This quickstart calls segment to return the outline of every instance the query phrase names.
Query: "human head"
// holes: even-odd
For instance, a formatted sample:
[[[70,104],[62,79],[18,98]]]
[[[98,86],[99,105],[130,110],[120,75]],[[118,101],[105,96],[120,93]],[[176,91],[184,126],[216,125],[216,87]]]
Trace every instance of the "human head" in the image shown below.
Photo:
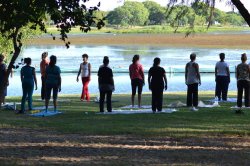
[[[161,61],[161,59],[157,57],[154,59],[153,67],[154,66],[155,67],[159,65]]]
[[[43,52],[41,57],[43,61],[44,60],[47,58],[48,54],[48,52]]]
[[[103,61],[103,63],[106,67],[109,63],[109,57],[108,56],[104,56]]]
[[[54,55],[53,55],[51,56],[50,57],[50,61],[49,65],[51,66],[55,66],[57,59],[58,58]]]
[[[27,65],[31,65],[31,60],[32,62],[31,58],[27,57],[29,58],[24,58],[24,63]]]
[[[191,61],[195,61],[196,59],[196,55],[197,54],[194,53],[190,54],[190,59]]]
[[[139,61],[140,56],[136,54],[137,55],[134,55],[132,62],[134,64],[138,61]]]
[[[225,57],[225,54],[224,53],[220,53],[219,56],[220,56],[220,60],[223,61],[224,61]]]
[[[82,55],[83,60],[85,63],[88,59],[88,53],[87,55],[86,53]]]
[[[4,58],[5,58],[3,54],[0,54],[0,62],[3,62]]]
[[[247,57],[246,53],[242,53],[244,54],[241,54],[241,58],[242,62],[246,62],[247,61]]]

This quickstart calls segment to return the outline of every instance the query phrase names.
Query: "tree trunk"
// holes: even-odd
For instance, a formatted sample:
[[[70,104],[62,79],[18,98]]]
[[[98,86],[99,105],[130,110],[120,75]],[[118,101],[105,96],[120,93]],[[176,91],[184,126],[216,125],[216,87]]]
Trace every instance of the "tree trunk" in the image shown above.
[[[15,30],[15,33],[13,33],[12,40],[13,40],[14,52],[14,53],[12,57],[8,66],[6,76],[5,74],[4,82],[6,86],[9,78],[9,76],[12,71],[14,64],[16,60],[20,54],[21,50],[21,46],[23,45],[19,44],[21,43],[17,41],[17,38],[19,30],[20,29]],[[4,89],[0,89],[1,95]]]
[[[235,6],[237,8],[239,12],[242,16],[249,26],[250,26],[250,14],[246,8],[245,7],[240,0],[231,0],[231,1]]]

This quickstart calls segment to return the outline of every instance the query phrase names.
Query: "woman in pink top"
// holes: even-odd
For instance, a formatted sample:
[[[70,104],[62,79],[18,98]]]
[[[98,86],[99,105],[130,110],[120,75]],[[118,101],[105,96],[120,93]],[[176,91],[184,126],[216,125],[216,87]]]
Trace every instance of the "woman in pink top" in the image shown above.
[[[140,59],[139,55],[134,55],[132,62],[134,62],[129,66],[130,80],[131,78],[132,93],[131,97],[132,107],[134,107],[134,99],[136,94],[136,90],[138,87],[138,106],[140,109],[141,105],[141,98],[142,90],[144,83],[144,73],[142,65],[139,63],[139,59]]]

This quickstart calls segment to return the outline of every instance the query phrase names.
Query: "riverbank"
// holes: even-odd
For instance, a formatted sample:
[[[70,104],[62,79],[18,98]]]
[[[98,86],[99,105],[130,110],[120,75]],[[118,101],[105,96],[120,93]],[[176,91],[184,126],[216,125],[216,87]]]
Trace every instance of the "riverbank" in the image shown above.
[[[74,165],[160,165],[166,164],[171,165],[214,165],[247,165],[250,159],[249,152],[250,147],[249,140],[250,131],[249,116],[249,111],[245,109],[245,114],[237,115],[229,108],[236,103],[222,103],[221,107],[211,108],[202,108],[197,112],[190,112],[188,108],[180,108],[177,112],[170,114],[151,114],[109,115],[97,114],[99,105],[93,102],[88,103],[79,101],[79,96],[73,95],[64,95],[59,97],[59,109],[63,114],[52,117],[37,118],[25,115],[16,115],[11,111],[5,110],[0,112],[0,162],[9,165]],[[185,102],[185,92],[171,93],[167,92],[164,96],[164,105],[178,101]],[[115,109],[130,104],[130,95],[114,95],[113,99],[119,101],[112,104]],[[211,98],[214,92],[200,92],[200,100],[204,101]],[[151,94],[143,94],[143,105],[150,105]],[[43,106],[43,102],[38,100],[39,96],[34,96],[34,106]],[[21,101],[21,97],[12,97],[7,99],[8,102]],[[228,97],[235,97],[235,94],[230,93]]]
[[[197,34],[191,35],[187,37],[183,34],[173,34],[169,35],[165,34],[77,34],[73,35],[69,35],[69,40],[72,45],[139,45],[173,47],[182,47],[217,48],[225,48],[246,49],[250,49],[250,34],[217,34],[219,35],[213,34]],[[65,45],[58,37],[54,41],[51,36],[42,36],[35,38],[31,39],[25,44],[30,45]]]

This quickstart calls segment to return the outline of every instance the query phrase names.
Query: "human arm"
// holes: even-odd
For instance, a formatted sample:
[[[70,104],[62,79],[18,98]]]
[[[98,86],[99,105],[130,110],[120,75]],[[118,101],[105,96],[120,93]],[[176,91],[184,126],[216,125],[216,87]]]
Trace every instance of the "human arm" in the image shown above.
[[[199,81],[199,85],[201,85],[201,79],[199,69],[199,65],[198,64],[194,65],[196,66],[195,69],[197,74],[197,78]]]
[[[217,81],[217,65],[215,68],[215,81]]]
[[[151,90],[151,76],[152,78],[151,73],[149,70],[148,76],[148,80],[149,90]]]
[[[88,67],[89,75],[89,79],[91,76],[91,65],[92,64],[88,63]]]
[[[140,74],[142,78],[143,81],[143,85],[145,85],[145,77],[143,67],[141,66]]]
[[[166,73],[164,73],[163,78],[164,78],[165,86],[165,90],[169,89],[168,88],[167,81]]]
[[[185,69],[185,84],[187,84],[187,78],[188,68],[188,64],[186,64]]]
[[[79,76],[81,72],[81,63],[80,65],[77,77],[76,81],[78,82],[79,80]]]
[[[61,91],[61,72],[59,67],[58,78],[58,89],[60,93]]]
[[[33,72],[34,79],[35,85],[35,90],[37,90],[37,81],[35,69],[34,67]]]
[[[229,78],[229,84],[230,82],[230,71],[229,66],[227,66],[226,71],[227,71],[227,75]]]
[[[21,82],[23,82],[23,70],[22,68],[20,74]]]

